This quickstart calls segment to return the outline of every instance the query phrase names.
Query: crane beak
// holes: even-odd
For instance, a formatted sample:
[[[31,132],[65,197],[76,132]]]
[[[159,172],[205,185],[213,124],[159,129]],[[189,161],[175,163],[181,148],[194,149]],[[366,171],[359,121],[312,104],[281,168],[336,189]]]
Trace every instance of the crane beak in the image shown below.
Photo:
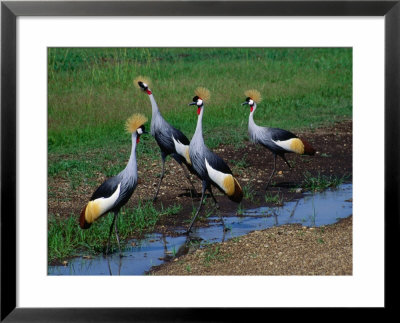
[[[188,104],[189,106],[193,105],[197,105],[197,103],[196,102],[192,102]]]
[[[250,104],[246,101],[247,102],[244,102],[240,105],[246,105]]]

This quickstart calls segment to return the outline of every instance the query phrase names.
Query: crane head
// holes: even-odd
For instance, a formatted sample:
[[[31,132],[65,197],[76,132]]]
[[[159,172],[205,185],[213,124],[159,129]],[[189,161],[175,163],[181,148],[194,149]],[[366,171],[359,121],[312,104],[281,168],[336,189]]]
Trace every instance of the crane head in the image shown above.
[[[140,136],[140,135],[144,133],[146,133],[144,125],[147,121],[147,118],[142,114],[133,114],[126,122],[125,127],[127,132],[130,133],[136,133],[136,140],[138,144]]]
[[[134,82],[135,86],[144,91],[148,94],[152,94],[151,90],[149,88],[150,84],[150,80],[145,77],[140,76],[136,78],[135,78]]]
[[[188,105],[197,105],[198,108],[197,113],[200,114],[202,108],[205,102],[208,102],[210,98],[210,92],[208,89],[201,87],[200,87],[195,90],[195,95],[192,100],[194,102],[192,102]]]
[[[249,105],[250,107],[250,112],[253,112],[256,107],[256,104],[260,102],[261,102],[262,98],[260,92],[259,92],[256,90],[249,90],[245,92],[246,97],[247,95],[246,101],[241,104],[244,105]]]
[[[143,134],[147,134],[149,132],[145,131],[145,126],[143,125],[136,130],[137,137],[136,141],[138,144],[140,140],[140,136]]]
[[[250,107],[250,112],[253,112],[254,108],[254,100],[253,100],[249,97],[247,97],[245,102],[242,103],[242,105],[249,105]]]
[[[202,99],[199,96],[195,95],[197,96],[193,97],[192,102],[188,104],[191,105],[197,105],[198,108],[197,113],[199,115],[204,104]]]

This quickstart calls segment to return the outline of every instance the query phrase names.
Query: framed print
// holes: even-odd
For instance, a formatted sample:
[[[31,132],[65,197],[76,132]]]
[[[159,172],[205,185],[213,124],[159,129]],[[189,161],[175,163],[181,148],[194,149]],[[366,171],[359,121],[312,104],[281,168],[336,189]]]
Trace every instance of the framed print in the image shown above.
[[[81,1],[67,2],[3,1],[1,7],[1,67],[2,71],[1,126],[1,319],[5,321],[83,321],[90,320],[109,321],[234,320],[235,309],[279,307],[371,307],[391,309],[395,306],[390,291],[398,280],[392,271],[399,226],[398,158],[400,5],[398,1]],[[337,150],[328,150],[338,154],[353,146],[348,163],[355,191],[346,200],[354,206],[354,226],[350,227],[353,254],[349,271],[325,274],[258,274],[253,271],[239,276],[226,274],[202,276],[187,264],[183,270],[194,275],[151,275],[147,267],[138,274],[114,266],[123,230],[118,218],[119,211],[128,216],[123,203],[113,206],[116,222],[109,214],[107,225],[96,233],[105,237],[96,248],[112,252],[111,261],[99,272],[83,272],[68,259],[62,269],[75,270],[75,275],[51,269],[49,263],[48,212],[57,215],[57,208],[80,215],[80,226],[84,229],[93,223],[88,198],[104,180],[105,184],[93,194],[90,202],[101,199],[102,203],[117,203],[119,191],[131,195],[134,188],[118,185],[105,179],[122,173],[124,183],[137,178],[137,173],[123,172],[126,163],[144,165],[152,170],[152,182],[148,191],[136,190],[133,194],[169,196],[164,176],[164,158],[169,154],[154,144],[156,158],[139,161],[145,152],[139,144],[151,142],[142,133],[149,129],[157,107],[152,94],[152,77],[147,81],[146,72],[165,80],[158,98],[154,84],[155,100],[161,101],[164,93],[175,93],[168,105],[184,129],[191,135],[209,95],[208,87],[221,110],[210,115],[223,115],[226,120],[214,143],[206,138],[215,129],[203,121],[205,143],[226,160],[206,163],[207,174],[201,179],[201,170],[196,170],[195,155],[179,162],[203,181],[203,187],[197,186],[182,193],[188,201],[199,188],[208,203],[223,201],[222,197],[205,194],[208,178],[222,187],[219,193],[237,201],[245,194],[250,199],[252,194],[250,185],[228,180],[240,174],[242,178],[251,178],[244,168],[257,157],[237,158],[225,153],[219,144],[227,138],[237,138],[235,144],[240,148],[241,132],[231,130],[240,125],[247,129],[247,113],[244,121],[230,122],[245,110],[252,113],[261,97],[280,92],[273,104],[283,106],[276,118],[288,129],[294,124],[283,97],[292,95],[290,85],[295,82],[304,92],[292,102],[296,113],[314,98],[304,93],[319,91],[328,98],[334,91],[338,107],[325,103],[327,115],[331,111],[349,118],[348,128],[331,130],[325,146],[335,143]],[[282,163],[270,177],[267,186],[280,187],[276,182],[285,177],[284,161],[290,167],[291,159],[286,160],[281,149],[290,149],[329,159],[329,152],[316,152],[311,143],[283,130],[268,135],[282,146],[269,148]],[[310,68],[326,68],[327,74],[320,78],[301,73],[295,78],[289,61],[278,57],[296,57],[298,70],[306,62],[300,60],[304,51],[311,53]],[[142,110],[127,110],[144,114],[130,119],[132,140],[123,133],[113,133],[127,118],[126,107],[137,104],[147,106]],[[194,227],[200,226],[196,211],[204,207],[199,195],[188,207]],[[89,164],[69,159],[68,154],[83,155],[87,143],[98,148],[88,151]],[[176,205],[158,203],[155,212],[175,215]],[[62,185],[67,185],[70,193],[85,188],[85,197],[70,195],[64,204]],[[100,66],[84,76],[73,72],[85,63]],[[70,181],[55,183],[47,180],[49,172],[66,175]],[[242,62],[231,72],[223,63],[223,57]],[[114,144],[116,148],[98,162],[96,153]],[[265,56],[279,62],[279,70],[268,64],[257,65]],[[308,159],[296,159],[292,176],[308,163]],[[243,89],[244,94],[221,99],[231,88]],[[71,145],[68,151],[53,149],[54,154],[49,154],[48,145],[55,147],[61,143]],[[280,195],[266,194],[261,197],[268,203],[278,203]],[[184,137],[174,143],[175,151],[186,151]],[[217,259],[219,253],[212,249],[201,261]],[[108,109],[115,103],[110,98],[118,93],[118,109]],[[176,64],[167,70],[162,63],[172,59]],[[73,169],[84,169],[88,175],[84,179]],[[125,165],[114,165],[113,160],[117,154]],[[96,84],[108,79],[109,86],[96,88]],[[116,143],[121,140],[131,150],[121,149]],[[91,256],[85,258],[84,267],[91,267]],[[257,73],[261,68],[268,68],[269,76]],[[322,245],[327,241],[315,235],[315,242]],[[121,274],[125,277],[109,277],[108,271]],[[91,132],[90,126],[98,123],[103,126]],[[143,204],[143,210],[152,213],[152,206]],[[190,181],[183,180],[176,185],[189,186]],[[286,189],[295,195],[296,188],[289,185]],[[80,102],[79,111],[73,109],[74,102]],[[234,165],[233,172],[225,167],[225,163]],[[163,254],[174,254],[179,251],[170,249]],[[183,112],[176,110],[179,105],[188,109]],[[266,249],[272,250],[272,244],[263,243]],[[246,257],[253,259],[258,256],[250,252]],[[54,195],[59,202],[49,205]],[[335,89],[323,86],[335,82]],[[63,108],[53,111],[55,102]],[[81,140],[73,141],[78,130]],[[175,173],[166,166],[167,176]],[[92,61],[99,51],[105,54]],[[259,112],[255,122],[265,117]],[[316,111],[312,122],[318,123]],[[258,87],[262,92],[247,90]],[[134,93],[133,78],[138,88]],[[293,148],[300,140],[301,148]],[[178,65],[185,59],[190,63]]]

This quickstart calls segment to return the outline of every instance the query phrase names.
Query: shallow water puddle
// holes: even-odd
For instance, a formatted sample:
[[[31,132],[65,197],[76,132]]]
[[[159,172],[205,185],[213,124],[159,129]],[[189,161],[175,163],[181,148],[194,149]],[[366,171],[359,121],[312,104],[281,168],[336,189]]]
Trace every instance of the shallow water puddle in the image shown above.
[[[352,184],[344,184],[335,190],[329,190],[319,193],[308,193],[301,199],[289,202],[280,207],[263,207],[245,210],[241,217],[223,217],[225,226],[228,230],[224,231],[222,224],[218,217],[210,217],[211,222],[209,227],[201,228],[193,228],[193,233],[189,236],[183,235],[176,237],[164,236],[156,233],[147,235],[145,239],[129,241],[123,253],[124,257],[120,258],[118,252],[107,257],[99,256],[91,258],[79,257],[69,260],[67,266],[48,266],[48,275],[143,275],[153,266],[157,266],[174,257],[187,253],[190,248],[203,244],[223,241],[235,237],[243,235],[255,230],[260,230],[279,225],[300,223],[304,226],[318,226],[332,224],[352,214]],[[184,234],[183,230],[178,232]]]

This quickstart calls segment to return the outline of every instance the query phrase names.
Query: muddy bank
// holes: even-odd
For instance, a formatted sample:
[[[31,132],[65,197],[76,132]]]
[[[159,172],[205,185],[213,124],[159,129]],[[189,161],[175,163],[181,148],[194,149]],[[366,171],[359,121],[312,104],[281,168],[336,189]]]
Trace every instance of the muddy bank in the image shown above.
[[[315,228],[307,228],[300,225],[287,225],[254,232],[222,243],[214,244],[203,249],[199,249],[194,252],[184,256],[176,258],[170,262],[155,268],[149,273],[153,275],[352,275],[352,216],[342,220],[336,224]]]

